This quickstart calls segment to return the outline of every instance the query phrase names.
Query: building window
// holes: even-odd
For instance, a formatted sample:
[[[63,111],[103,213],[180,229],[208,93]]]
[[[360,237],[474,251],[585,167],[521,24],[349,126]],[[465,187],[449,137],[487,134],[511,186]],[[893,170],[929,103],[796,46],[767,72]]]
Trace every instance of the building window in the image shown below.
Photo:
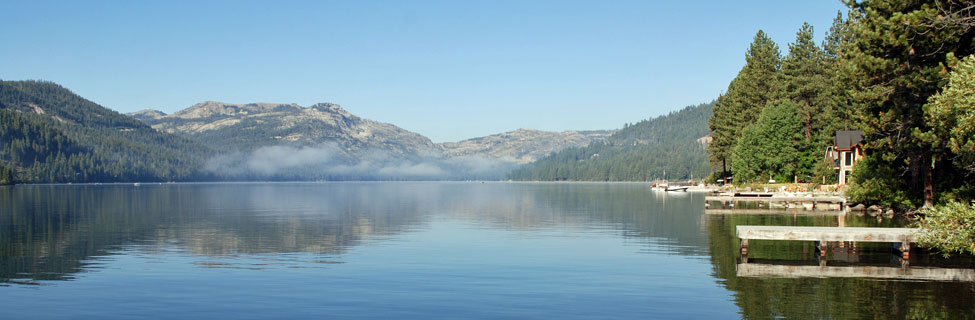
[[[853,152],[844,152],[845,157],[845,161],[844,165],[847,166],[852,166],[853,162]]]

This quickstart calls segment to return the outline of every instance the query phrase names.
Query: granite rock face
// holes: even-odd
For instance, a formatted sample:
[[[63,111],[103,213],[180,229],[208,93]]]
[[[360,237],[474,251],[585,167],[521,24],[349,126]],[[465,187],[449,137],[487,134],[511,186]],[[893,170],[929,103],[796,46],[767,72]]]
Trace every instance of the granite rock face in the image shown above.
[[[306,108],[295,104],[254,103],[248,104],[236,104],[208,101],[169,115],[164,115],[160,112],[143,111],[128,114],[149,124],[157,130],[184,135],[199,140],[217,150],[228,151],[249,151],[268,146],[313,146],[325,143],[333,144],[353,156],[367,150],[381,150],[400,155],[412,155],[441,154],[441,148],[426,137],[390,124],[364,119],[354,115],[335,104],[321,103]]]
[[[328,143],[346,152],[349,157],[356,158],[364,152],[381,151],[404,157],[441,158],[474,157],[500,160],[520,164],[532,162],[550,153],[573,147],[583,147],[595,141],[603,141],[612,134],[614,130],[586,131],[568,131],[558,132],[523,129],[456,142],[434,143],[427,137],[390,124],[364,119],[350,113],[337,104],[321,103],[308,107],[291,104],[260,103],[240,104],[207,101],[169,115],[159,111],[149,109],[127,114],[146,123],[158,130],[183,135],[200,141],[215,149],[226,152],[239,151],[248,152],[259,148],[273,146],[312,146]]]
[[[614,131],[610,130],[590,131],[567,131],[559,132],[524,129],[517,130],[484,137],[476,138],[456,142],[440,143],[447,156],[480,156],[496,158],[509,159],[514,162],[523,164],[532,162],[551,153],[573,147],[583,147],[595,141],[601,141],[607,139]]]

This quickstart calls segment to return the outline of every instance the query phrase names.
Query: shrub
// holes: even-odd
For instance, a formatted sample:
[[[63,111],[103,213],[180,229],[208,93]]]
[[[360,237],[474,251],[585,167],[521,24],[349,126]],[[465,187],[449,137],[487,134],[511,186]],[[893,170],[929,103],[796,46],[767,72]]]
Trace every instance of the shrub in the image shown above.
[[[922,231],[917,241],[921,246],[940,250],[946,256],[952,253],[964,253],[975,254],[975,202],[967,203],[956,201],[950,201],[943,204],[924,207],[920,211],[921,216],[916,224]]]

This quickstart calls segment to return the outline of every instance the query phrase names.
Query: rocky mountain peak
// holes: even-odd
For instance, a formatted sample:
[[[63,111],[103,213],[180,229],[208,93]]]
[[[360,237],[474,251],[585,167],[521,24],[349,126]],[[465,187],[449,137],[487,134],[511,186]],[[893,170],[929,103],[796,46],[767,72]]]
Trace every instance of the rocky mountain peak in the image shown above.
[[[324,103],[320,103],[310,106],[309,109],[311,109],[324,112],[340,114],[346,116],[350,116],[351,114],[342,108],[340,105],[326,102]]]
[[[191,107],[175,113],[171,116],[185,119],[204,118],[215,116],[231,117],[272,112],[294,112],[299,111],[303,108],[295,104],[261,103],[239,104],[233,104],[215,101],[207,101],[191,106]]]
[[[594,141],[601,141],[606,139],[614,132],[609,130],[584,132],[574,131],[552,132],[523,128],[498,134],[455,142],[450,142],[439,144],[448,156],[472,156],[479,155],[500,158],[510,159],[518,163],[529,163],[552,152],[559,151],[566,148],[585,146]]]
[[[157,119],[166,116],[167,114],[158,110],[152,109],[145,109],[138,111],[125,114],[144,122]]]

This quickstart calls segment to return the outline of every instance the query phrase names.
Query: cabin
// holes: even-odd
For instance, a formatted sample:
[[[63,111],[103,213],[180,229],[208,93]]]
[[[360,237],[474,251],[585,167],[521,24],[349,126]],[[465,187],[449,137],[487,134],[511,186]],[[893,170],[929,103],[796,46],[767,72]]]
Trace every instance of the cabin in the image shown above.
[[[827,148],[826,155],[827,160],[833,161],[834,167],[839,177],[838,182],[839,185],[846,185],[849,175],[852,173],[855,163],[862,159],[864,155],[864,140],[862,131],[837,131],[834,140],[834,144]]]

